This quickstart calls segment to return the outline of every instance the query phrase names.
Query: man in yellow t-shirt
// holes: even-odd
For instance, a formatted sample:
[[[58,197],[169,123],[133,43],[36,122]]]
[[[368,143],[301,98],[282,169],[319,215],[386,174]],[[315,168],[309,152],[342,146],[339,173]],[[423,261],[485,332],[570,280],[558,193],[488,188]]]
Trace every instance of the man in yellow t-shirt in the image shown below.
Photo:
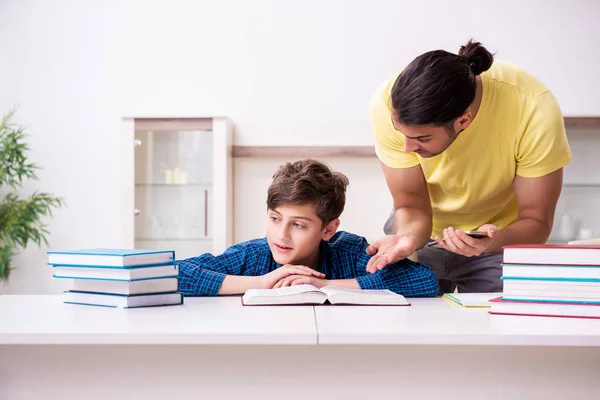
[[[419,250],[419,260],[436,269],[442,293],[457,289],[462,292],[490,292],[502,290],[501,273],[502,246],[522,243],[545,243],[551,231],[557,201],[561,191],[563,168],[571,159],[561,111],[554,96],[539,80],[520,68],[497,60],[478,42],[469,41],[456,55],[442,50],[430,51],[416,58],[400,73],[382,84],[372,98],[370,108],[376,148],[394,204],[394,211],[384,229],[387,235],[371,245],[366,252],[375,254],[367,267],[372,273]],[[468,229],[486,232],[485,238],[474,238],[464,234]],[[438,243],[436,247],[426,246],[430,239]]]

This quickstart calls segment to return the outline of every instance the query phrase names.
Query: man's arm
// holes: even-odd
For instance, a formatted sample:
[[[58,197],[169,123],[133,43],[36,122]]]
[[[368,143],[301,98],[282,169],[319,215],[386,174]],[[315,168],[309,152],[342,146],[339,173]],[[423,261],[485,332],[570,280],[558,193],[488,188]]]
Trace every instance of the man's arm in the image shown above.
[[[526,178],[516,175],[513,184],[518,207],[518,220],[514,223],[499,231],[492,241],[487,251],[499,253],[502,251],[502,246],[523,243],[544,243],[548,238],[552,229],[556,205],[562,189],[563,167],[558,170],[539,178]]]
[[[494,237],[488,251],[500,252],[503,245],[523,243],[544,243],[549,236],[552,228],[556,205],[562,189],[563,168],[571,159],[571,154],[566,135],[562,113],[556,99],[549,90],[535,98],[535,107],[528,116],[526,128],[518,144],[518,150],[516,156],[516,173],[513,183],[515,195],[518,205],[518,220],[513,224],[499,231],[497,237]]]
[[[417,241],[417,248],[420,248],[426,244],[430,238],[432,227],[432,211],[427,186],[421,166],[419,165],[409,168],[391,168],[382,163],[385,179],[393,199],[395,212],[394,217],[395,234],[401,236],[413,236]]]
[[[535,107],[529,117],[526,130],[519,142],[516,158],[517,165],[515,178],[513,184],[515,195],[518,205],[518,220],[513,224],[499,231],[497,236],[493,238],[488,251],[501,252],[504,245],[523,243],[544,243],[551,233],[556,205],[562,189],[563,166],[571,160],[571,154],[566,135],[563,116],[557,101],[550,91],[546,91],[535,99]]]
[[[452,252],[468,256],[477,256],[484,252],[501,253],[503,246],[514,244],[529,243],[544,243],[550,235],[552,229],[556,205],[562,188],[563,169],[561,168],[542,177],[530,178],[515,176],[513,184],[518,207],[518,217],[517,221],[503,229],[499,230],[494,226],[494,233],[491,237],[483,239],[474,239],[459,231],[449,228],[445,234],[445,241],[437,241],[442,247]],[[479,230],[489,230],[490,225],[485,225]]]
[[[430,237],[432,228],[432,211],[426,181],[420,165],[408,168],[391,168],[382,163],[382,167],[386,181],[394,202],[394,235],[385,237],[375,242],[367,249],[368,253],[375,256],[368,262],[367,271],[372,272],[381,269],[387,265],[404,259],[427,243]]]

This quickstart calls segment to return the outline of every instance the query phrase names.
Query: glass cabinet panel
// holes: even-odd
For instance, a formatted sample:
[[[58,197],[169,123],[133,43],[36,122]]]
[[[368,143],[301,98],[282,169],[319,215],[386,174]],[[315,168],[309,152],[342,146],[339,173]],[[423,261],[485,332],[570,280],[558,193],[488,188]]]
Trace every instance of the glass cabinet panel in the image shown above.
[[[213,132],[208,130],[179,130],[165,131],[135,130],[134,177],[134,216],[135,248],[154,249],[174,249],[178,259],[189,257],[212,251],[212,235],[214,222],[212,218],[213,194]]]
[[[564,170],[562,191],[555,211],[553,228],[548,243],[566,243],[571,240],[587,240],[600,237],[600,207],[598,207],[598,199],[600,195],[600,159],[598,155],[600,148],[600,130],[596,129],[567,129],[568,140],[572,155],[572,161],[565,166]]]

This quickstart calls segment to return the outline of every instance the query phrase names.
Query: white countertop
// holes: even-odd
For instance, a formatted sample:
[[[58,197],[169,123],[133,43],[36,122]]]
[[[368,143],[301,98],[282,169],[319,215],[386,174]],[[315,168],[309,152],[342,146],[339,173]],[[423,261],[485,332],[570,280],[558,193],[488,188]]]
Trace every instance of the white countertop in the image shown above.
[[[440,298],[426,299],[409,299],[412,305],[408,307],[338,306],[242,306],[239,297],[218,297],[186,298],[184,306],[178,306],[132,309],[117,309],[63,304],[61,295],[0,295],[0,344],[256,344],[357,344],[488,345],[565,346],[600,346],[600,320],[588,319],[509,316],[488,314],[488,309],[465,309],[453,307]]]
[[[600,346],[600,319],[590,319],[493,315],[488,313],[489,308],[458,308],[450,305],[440,298],[428,298],[424,299],[409,299],[412,305],[408,307],[315,307],[319,339],[319,344],[410,344],[443,345],[514,345],[537,346]]]
[[[186,298],[184,305],[133,309],[121,309],[63,304],[61,295],[0,295],[0,344],[316,344],[317,339],[313,307],[243,307],[240,297],[220,297]]]

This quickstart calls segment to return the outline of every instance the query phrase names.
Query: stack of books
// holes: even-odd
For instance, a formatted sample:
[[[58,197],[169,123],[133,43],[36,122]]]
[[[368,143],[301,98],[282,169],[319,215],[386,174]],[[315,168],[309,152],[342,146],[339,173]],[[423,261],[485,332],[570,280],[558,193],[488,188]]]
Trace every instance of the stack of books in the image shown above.
[[[64,294],[64,302],[72,304],[91,305],[120,308],[131,308],[183,304],[183,296],[178,291],[178,267],[175,262],[175,251],[159,250],[99,249],[80,250],[48,252],[48,264],[52,266],[54,278],[71,279],[70,287]]]
[[[593,318],[600,318],[600,246],[588,245],[546,245],[516,245],[504,247],[503,258],[503,296],[491,300],[491,314],[499,314]]]

